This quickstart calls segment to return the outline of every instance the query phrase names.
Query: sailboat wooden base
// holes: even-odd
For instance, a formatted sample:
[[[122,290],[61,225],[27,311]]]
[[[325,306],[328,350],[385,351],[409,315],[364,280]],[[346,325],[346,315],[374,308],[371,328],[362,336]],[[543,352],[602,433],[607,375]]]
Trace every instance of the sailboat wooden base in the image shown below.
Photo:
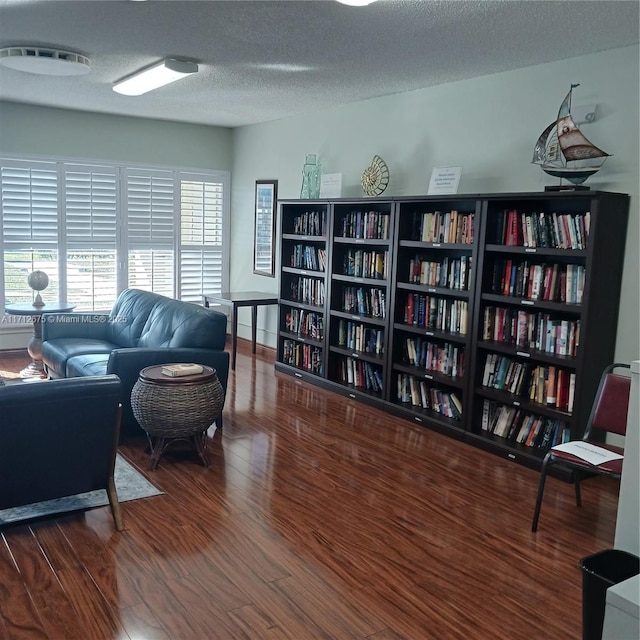
[[[580,185],[569,184],[567,185],[561,185],[545,186],[544,189],[545,192],[550,191],[576,191],[581,190],[590,191],[590,186]]]

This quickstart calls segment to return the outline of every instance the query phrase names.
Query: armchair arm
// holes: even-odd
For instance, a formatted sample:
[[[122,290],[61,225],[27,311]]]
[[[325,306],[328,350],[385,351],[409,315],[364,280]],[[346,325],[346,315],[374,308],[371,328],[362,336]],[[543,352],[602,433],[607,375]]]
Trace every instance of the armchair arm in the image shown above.
[[[107,329],[109,318],[109,314],[85,313],[44,313],[42,316],[42,340],[44,341],[62,338],[69,338],[107,340]]]

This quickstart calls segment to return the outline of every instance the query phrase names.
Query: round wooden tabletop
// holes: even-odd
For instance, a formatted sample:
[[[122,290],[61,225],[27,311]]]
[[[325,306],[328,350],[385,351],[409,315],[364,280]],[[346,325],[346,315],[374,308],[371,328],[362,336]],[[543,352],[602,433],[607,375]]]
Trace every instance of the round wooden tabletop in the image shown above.
[[[72,311],[76,306],[75,304],[57,301],[48,301],[42,306],[35,306],[31,303],[15,303],[5,305],[5,312],[14,315],[41,315],[45,313],[66,312]]]

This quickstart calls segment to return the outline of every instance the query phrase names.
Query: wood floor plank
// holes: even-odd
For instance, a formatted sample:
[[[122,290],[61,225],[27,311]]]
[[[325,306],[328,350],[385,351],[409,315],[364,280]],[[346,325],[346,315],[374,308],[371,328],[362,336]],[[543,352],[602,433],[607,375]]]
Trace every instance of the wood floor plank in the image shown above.
[[[8,640],[33,638],[34,640],[48,638],[36,606],[32,600],[19,568],[15,561],[5,532],[0,539],[0,620],[2,620],[2,629]],[[27,527],[22,527],[22,536],[27,539],[30,535]]]
[[[146,640],[172,640],[153,613],[146,604],[142,603],[137,605],[120,610],[120,621],[124,629],[132,639],[143,638]]]
[[[248,604],[240,608],[229,611],[227,613],[241,633],[249,640],[287,640],[291,637],[274,623],[267,613],[262,611],[252,604]]]
[[[100,589],[95,583],[89,573],[83,568],[70,567],[58,571],[58,577],[64,589],[68,594],[74,606],[75,614],[75,623],[79,629],[84,631],[87,636],[98,639],[106,638],[125,638],[126,634],[119,621],[119,610],[111,608],[103,596]]]
[[[10,547],[15,562],[21,575],[22,582],[26,585],[37,585],[36,589],[27,587],[31,599],[46,632],[49,637],[54,638],[58,637],[67,640],[83,640],[84,633],[78,631],[74,622],[75,616],[73,606],[58,579],[55,570],[51,565],[35,534],[29,535],[23,527],[10,530],[5,533],[5,539]]]
[[[584,482],[582,508],[575,507],[573,486],[551,477],[548,481],[537,535],[530,530],[539,473],[436,432],[274,371],[273,352],[265,348],[252,357],[249,344],[240,341],[236,370],[230,373],[222,429],[211,429],[206,444],[212,464],[205,469],[188,448],[169,449],[156,471],[149,471],[144,434],[119,445],[120,453],[165,494],[122,504],[126,531],[116,532],[107,507],[5,528],[0,545],[0,637],[63,639],[228,640],[516,640],[581,640],[581,558],[613,545],[619,483],[603,477]],[[0,355],[0,370],[19,371],[28,363],[27,355]]]

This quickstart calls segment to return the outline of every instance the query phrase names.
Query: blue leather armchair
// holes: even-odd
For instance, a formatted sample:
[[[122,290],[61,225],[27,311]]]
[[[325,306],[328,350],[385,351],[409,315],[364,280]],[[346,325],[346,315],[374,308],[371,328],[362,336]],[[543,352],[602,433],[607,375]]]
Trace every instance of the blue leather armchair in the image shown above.
[[[123,435],[140,435],[144,433],[133,416],[130,402],[131,392],[141,369],[148,366],[167,363],[192,362],[213,367],[226,393],[229,365],[229,354],[225,349],[227,318],[225,314],[191,303],[183,302],[153,293],[129,288],[120,294],[109,314],[82,313],[42,314],[42,359],[49,378],[63,378],[115,374],[121,379],[123,412],[121,431]],[[222,427],[222,414],[216,423]]]
[[[102,489],[106,490],[117,531],[123,529],[123,522],[114,481],[114,470],[121,411],[121,383],[115,375],[82,379],[54,380],[31,384],[17,383],[0,386],[0,393],[0,510]]]

